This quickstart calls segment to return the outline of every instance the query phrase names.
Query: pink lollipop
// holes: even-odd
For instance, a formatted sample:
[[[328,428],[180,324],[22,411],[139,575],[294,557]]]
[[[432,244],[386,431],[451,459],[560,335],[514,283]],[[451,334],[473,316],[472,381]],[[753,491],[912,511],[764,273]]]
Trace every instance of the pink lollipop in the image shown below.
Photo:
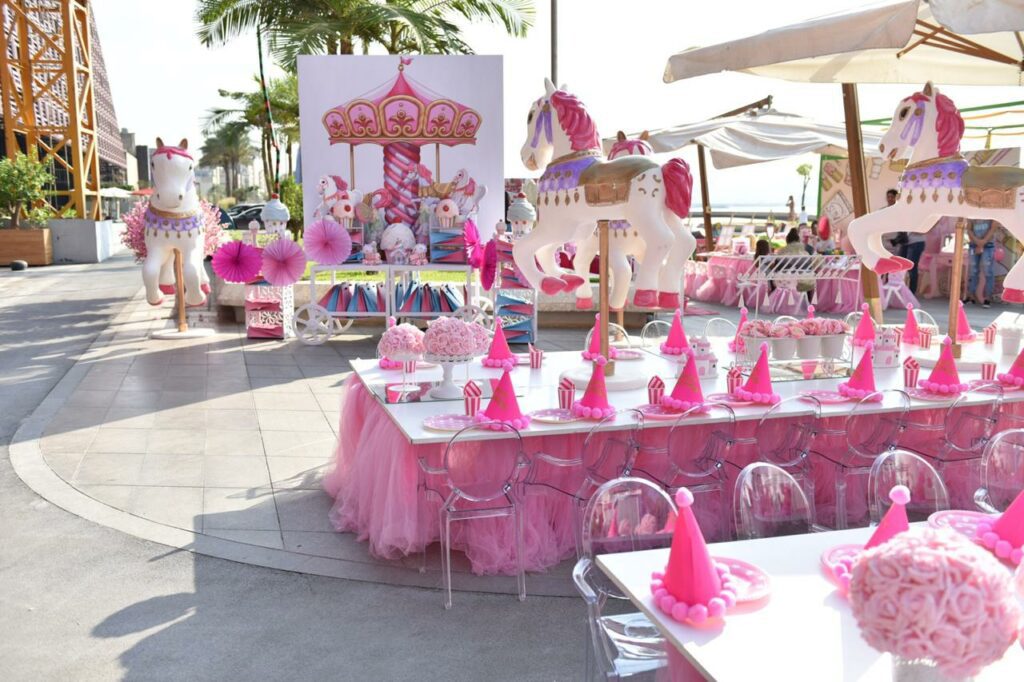
[[[261,253],[260,249],[240,241],[230,241],[220,246],[212,258],[212,266],[216,274],[226,281],[230,282],[243,283],[251,281],[259,275],[261,267]]]
[[[308,259],[324,265],[336,265],[345,262],[351,254],[352,248],[352,242],[349,233],[333,220],[319,220],[314,222],[305,229],[303,236],[305,251]]]
[[[299,245],[288,239],[278,239],[267,246],[263,251],[263,260],[262,267],[264,278],[273,286],[285,286],[292,285],[300,279],[305,270],[306,262],[305,254]]]

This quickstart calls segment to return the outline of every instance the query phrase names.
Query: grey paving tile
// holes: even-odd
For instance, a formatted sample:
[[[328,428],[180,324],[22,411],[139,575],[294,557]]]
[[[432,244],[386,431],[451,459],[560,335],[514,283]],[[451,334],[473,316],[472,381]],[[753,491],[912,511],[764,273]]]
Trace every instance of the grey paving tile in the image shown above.
[[[99,432],[99,427],[86,427],[88,428],[73,429],[65,431],[58,431],[49,435],[44,435],[40,440],[40,449],[44,454],[71,453],[83,454]]]
[[[270,478],[266,462],[262,457],[207,455],[204,458],[204,484],[208,487],[250,488],[270,485]]]
[[[83,457],[71,481],[76,484],[94,484],[135,485],[138,481],[144,456],[140,454],[87,453]]]
[[[234,390],[223,393],[214,393],[208,388],[207,395],[207,399],[204,404],[207,409],[254,409],[255,405],[253,396],[247,387],[243,390]]]
[[[44,453],[43,457],[45,462],[58,476],[66,481],[71,481],[84,454],[80,451],[78,452],[58,452]]]
[[[285,410],[257,410],[260,428],[264,431],[281,430],[299,430],[315,432],[328,432],[332,430],[330,424],[321,412]]]
[[[129,512],[147,519],[187,530],[202,530],[204,497],[202,488],[196,487],[149,486],[137,486],[135,494],[128,507]]]
[[[104,422],[104,426],[125,429],[149,429],[153,428],[155,421],[155,408],[139,408],[111,407],[107,413]]]
[[[324,458],[310,457],[267,457],[266,461],[270,474],[271,482],[275,490],[290,489],[304,489],[319,490],[324,473],[328,467],[328,463]]]
[[[139,478],[139,484],[149,486],[184,486],[201,487],[204,483],[203,473],[204,459],[202,455],[173,454],[151,454],[145,456]]]
[[[150,434],[147,452],[157,454],[202,454],[205,444],[205,431],[201,429],[154,429]]]
[[[162,409],[155,414],[154,427],[158,429],[203,429],[206,425],[205,410],[190,407]]]
[[[278,490],[273,493],[276,501],[281,530],[312,531],[319,531],[328,532],[333,531],[328,515],[333,501],[327,493],[319,490]]]
[[[205,427],[210,430],[243,431],[253,431],[258,430],[257,412],[253,409],[209,409],[205,411]]]
[[[264,454],[263,440],[259,431],[236,431],[212,428],[207,430],[204,450],[204,454],[216,456],[232,456],[257,457],[262,458]]]
[[[326,461],[333,457],[336,446],[336,438],[333,433],[319,432],[285,431],[265,431],[261,433],[266,456],[288,456],[320,458]]]
[[[299,392],[305,393],[310,390],[306,383],[304,378],[298,377],[290,379],[263,377],[258,377],[250,375],[250,383],[253,389],[263,392],[274,392],[278,393]]]
[[[263,365],[247,365],[247,372],[250,379],[266,379],[291,380],[303,378],[303,375],[297,366]]]
[[[306,392],[304,393],[279,393],[275,394],[265,393],[258,393],[253,395],[255,406],[258,410],[290,410],[315,411],[320,409],[320,405],[312,393]]]
[[[214,529],[204,529],[204,534],[247,544],[278,549],[283,549],[284,547],[280,531],[274,530],[236,530]]]
[[[102,427],[87,449],[88,453],[131,453],[144,454],[147,450],[149,431],[142,429],[127,429]]]
[[[115,396],[111,404],[112,407],[140,408],[154,409],[158,409],[160,401],[160,391],[156,390],[127,390],[123,387]]]
[[[135,496],[136,486],[126,485],[103,485],[81,484],[76,487],[77,489],[92,498],[117,509],[128,510]]]
[[[246,489],[242,488],[213,488],[207,487],[204,492],[203,530],[268,530],[279,531],[280,528],[272,490],[268,487]]]

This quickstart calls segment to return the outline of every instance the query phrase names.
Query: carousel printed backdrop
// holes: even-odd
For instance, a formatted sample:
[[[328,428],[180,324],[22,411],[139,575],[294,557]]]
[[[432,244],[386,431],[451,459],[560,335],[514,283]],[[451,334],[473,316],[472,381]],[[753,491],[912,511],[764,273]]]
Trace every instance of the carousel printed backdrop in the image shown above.
[[[852,193],[848,159],[822,155],[820,164],[819,215],[826,216],[838,233],[833,238],[839,244],[853,218]],[[886,191],[892,188],[899,188],[900,177],[906,165],[906,160],[891,161],[875,156],[868,156],[865,160],[869,212],[886,206]],[[1004,148],[964,151],[963,156],[971,166],[1020,166],[1020,148]],[[1005,231],[1001,230],[997,237],[997,246],[1003,246],[1005,257],[995,263],[995,273],[997,277],[1003,277],[1020,256],[1022,246]],[[937,222],[938,228],[928,231],[926,253],[940,251],[943,240],[954,231],[955,219],[943,218]]]
[[[304,216],[307,224],[327,213],[333,197],[342,197],[348,191],[357,208],[372,213],[364,240],[380,244],[383,228],[400,223],[411,229],[418,244],[430,243],[429,229],[438,227],[433,208],[442,198],[452,198],[464,219],[474,208],[482,239],[489,239],[496,221],[503,220],[503,107],[502,58],[498,56],[301,56],[298,61]]]

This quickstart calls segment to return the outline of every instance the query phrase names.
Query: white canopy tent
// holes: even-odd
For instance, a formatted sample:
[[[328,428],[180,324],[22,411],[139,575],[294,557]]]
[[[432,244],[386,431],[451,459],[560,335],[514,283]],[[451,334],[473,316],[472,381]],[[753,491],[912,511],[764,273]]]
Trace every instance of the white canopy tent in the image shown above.
[[[848,149],[862,148],[856,83],[923,83],[931,78],[941,83],[979,85],[1019,85],[1024,83],[1024,3],[1020,0],[887,0],[712,46],[689,49],[669,57],[664,76],[665,83],[728,70],[803,82],[842,83]],[[849,155],[855,217],[867,212],[862,154]],[[864,293],[877,320],[881,319],[876,278],[864,277]],[[955,339],[956,310],[951,296],[951,333]],[[959,278],[959,260],[954,266],[954,286]]]

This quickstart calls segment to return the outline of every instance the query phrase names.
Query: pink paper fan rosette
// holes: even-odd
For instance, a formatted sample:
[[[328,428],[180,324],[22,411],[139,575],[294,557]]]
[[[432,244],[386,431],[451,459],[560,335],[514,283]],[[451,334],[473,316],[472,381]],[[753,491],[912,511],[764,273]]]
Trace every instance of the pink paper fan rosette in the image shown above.
[[[486,291],[490,291],[494,284],[497,268],[497,245],[495,240],[490,240],[484,250],[481,271],[481,284]]]
[[[279,239],[270,243],[263,251],[262,269],[264,278],[273,286],[290,286],[300,279],[305,270],[306,264],[306,257],[301,247],[296,243],[288,239]]]
[[[336,265],[345,262],[351,254],[352,242],[349,233],[336,222],[329,220],[319,220],[314,222],[305,229],[303,235],[303,242],[306,254],[308,259],[324,265]]]
[[[220,246],[212,257],[212,266],[215,273],[227,282],[244,283],[255,279],[260,273],[262,261],[260,248],[239,241],[230,241]]]

